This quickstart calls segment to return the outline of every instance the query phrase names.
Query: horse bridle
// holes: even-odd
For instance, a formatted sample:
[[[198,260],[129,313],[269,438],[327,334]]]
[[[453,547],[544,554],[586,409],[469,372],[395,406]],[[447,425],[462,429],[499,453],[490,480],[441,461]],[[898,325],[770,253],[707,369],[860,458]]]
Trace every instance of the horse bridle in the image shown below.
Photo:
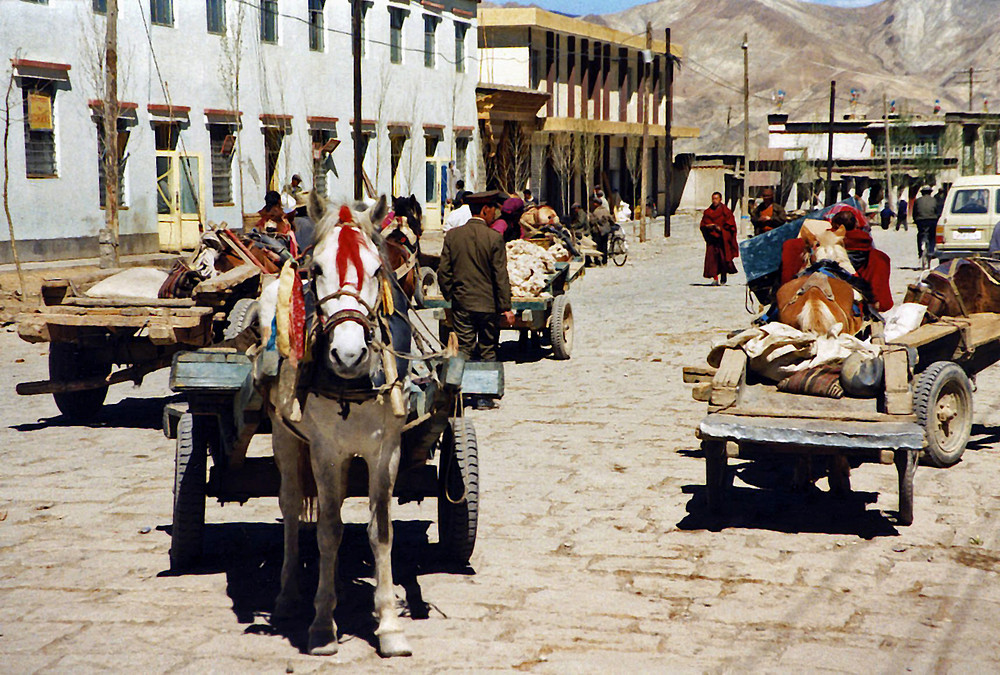
[[[366,343],[370,344],[374,338],[377,313],[381,305],[381,293],[379,293],[374,306],[370,305],[362,298],[358,292],[344,287],[318,300],[316,304],[316,312],[321,321],[320,333],[327,336],[339,325],[348,322],[358,323],[363,329]],[[358,309],[348,308],[339,310],[324,320],[322,314],[322,305],[327,302],[341,297],[350,297],[354,299],[366,310],[367,314]]]

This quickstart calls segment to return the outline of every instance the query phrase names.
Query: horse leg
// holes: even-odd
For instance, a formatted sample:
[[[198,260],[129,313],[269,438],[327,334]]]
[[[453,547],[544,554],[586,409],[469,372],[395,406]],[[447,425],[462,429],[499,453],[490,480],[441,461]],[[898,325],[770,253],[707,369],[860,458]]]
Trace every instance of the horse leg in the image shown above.
[[[317,452],[313,452],[312,459],[313,472],[316,478],[318,511],[317,540],[319,551],[319,579],[314,603],[315,615],[309,630],[309,654],[314,655],[332,655],[338,652],[337,630],[333,620],[333,611],[336,605],[337,558],[344,528],[341,513],[341,509],[346,493],[346,470],[351,458],[344,456],[326,457],[324,462],[316,459]]]
[[[376,583],[375,598],[375,609],[378,622],[377,634],[379,641],[379,651],[383,657],[410,656],[412,651],[405,636],[397,613],[392,576],[391,560],[393,531],[390,513],[390,505],[400,457],[399,434],[392,439],[392,448],[384,447],[377,457],[377,466],[369,466],[369,495],[370,517],[368,535],[375,562]]]
[[[282,513],[284,534],[284,554],[282,567],[280,592],[276,599],[273,615],[276,619],[293,616],[301,598],[298,585],[299,549],[299,521],[302,509],[303,495],[301,477],[299,473],[299,455],[302,450],[301,443],[280,420],[272,417],[272,445],[275,459],[281,474],[279,505]]]

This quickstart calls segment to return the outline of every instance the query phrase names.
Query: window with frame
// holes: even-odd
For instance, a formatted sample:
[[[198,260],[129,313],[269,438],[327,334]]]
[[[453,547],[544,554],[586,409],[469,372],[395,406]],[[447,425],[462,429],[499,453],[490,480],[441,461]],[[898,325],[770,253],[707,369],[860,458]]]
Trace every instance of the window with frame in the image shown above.
[[[469,24],[459,22],[455,22],[455,69],[457,73],[465,73],[465,64],[466,46],[465,42]]]
[[[130,131],[125,121],[120,118],[117,122],[117,134],[118,192],[118,203],[120,207],[125,207],[125,170],[128,157],[126,149],[130,134]],[[105,162],[107,150],[105,136],[104,119],[98,119],[96,123],[98,147],[98,177],[99,205],[101,209],[106,208],[107,201],[106,166]]]
[[[324,51],[324,12],[325,0],[309,0],[308,7],[309,31],[309,46],[310,50],[320,52]]]
[[[173,0],[150,0],[150,22],[155,25],[172,27],[174,22],[173,11]]]
[[[403,39],[402,30],[405,17],[405,13],[402,9],[394,7],[389,7],[390,21],[390,59],[391,63],[396,64],[402,63],[403,57]]]
[[[362,59],[366,54],[366,17],[368,9],[372,6],[373,2],[362,2],[361,5],[360,30],[360,37],[361,53]]]
[[[467,160],[469,141],[468,137],[463,136],[455,139],[456,151],[456,171],[460,179],[465,180],[466,176]]]
[[[440,20],[437,16],[424,15],[424,65],[428,68],[434,68],[436,59],[436,31],[437,25]]]
[[[232,160],[235,152],[237,127],[232,124],[209,124],[211,158],[213,206],[228,206],[233,205],[232,174]]]
[[[393,194],[399,194],[401,186],[399,184],[399,168],[403,154],[407,137],[404,133],[392,132],[389,137],[390,143],[390,158],[391,178]]]
[[[220,35],[225,34],[226,30],[225,0],[206,0],[206,8],[207,32]]]
[[[96,13],[102,14],[106,14],[107,10],[107,0],[92,0],[92,11]]]
[[[27,2],[33,4],[38,4],[45,5],[49,4],[47,0],[24,0],[22,1]]]
[[[260,38],[262,42],[272,44],[278,43],[278,0],[261,0],[260,5]]]
[[[23,78],[22,83],[26,175],[30,178],[45,178],[57,176],[55,136],[54,131],[54,109],[55,83],[50,80]]]

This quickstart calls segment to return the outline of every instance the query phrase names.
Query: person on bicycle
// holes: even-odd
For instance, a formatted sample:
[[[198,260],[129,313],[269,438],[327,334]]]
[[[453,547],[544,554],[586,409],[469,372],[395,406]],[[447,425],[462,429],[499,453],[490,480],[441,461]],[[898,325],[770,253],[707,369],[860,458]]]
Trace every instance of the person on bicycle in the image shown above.
[[[608,259],[608,240],[615,221],[609,209],[602,204],[602,200],[595,195],[591,201],[591,205],[592,209],[590,217],[591,234],[594,239],[598,249],[602,254],[602,264],[606,264]]]

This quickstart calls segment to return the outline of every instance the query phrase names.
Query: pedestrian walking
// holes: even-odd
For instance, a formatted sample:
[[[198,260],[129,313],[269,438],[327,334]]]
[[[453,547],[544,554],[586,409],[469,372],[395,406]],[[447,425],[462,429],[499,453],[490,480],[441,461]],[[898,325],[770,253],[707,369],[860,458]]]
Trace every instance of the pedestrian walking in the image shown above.
[[[936,228],[939,212],[936,199],[932,195],[932,187],[925,185],[920,190],[921,196],[914,201],[913,217],[917,230],[917,245],[918,255],[923,265],[925,261],[928,265],[934,253]]]
[[[706,251],[703,272],[703,277],[712,279],[713,286],[722,285],[726,285],[728,274],[736,273],[734,259],[740,255],[737,240],[737,229],[734,214],[723,202],[722,193],[714,192],[711,204],[703,213],[700,228],[706,243]]]
[[[898,200],[897,211],[896,231],[903,227],[904,231],[908,231],[907,215],[908,209],[908,201],[902,197]]]

